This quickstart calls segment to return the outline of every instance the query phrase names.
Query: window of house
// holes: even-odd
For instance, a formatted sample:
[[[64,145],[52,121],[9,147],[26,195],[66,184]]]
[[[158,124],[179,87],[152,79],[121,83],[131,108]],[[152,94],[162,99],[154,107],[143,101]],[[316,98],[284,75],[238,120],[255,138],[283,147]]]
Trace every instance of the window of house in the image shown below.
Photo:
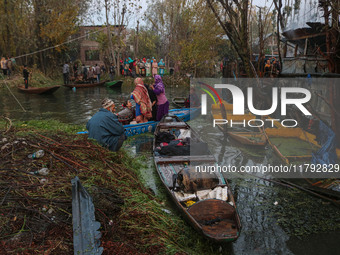
[[[90,34],[91,30],[86,30],[84,31],[85,33],[85,39],[88,40],[90,39]]]
[[[100,57],[99,50],[86,50],[85,53],[85,57],[86,61],[99,61],[100,59]]]

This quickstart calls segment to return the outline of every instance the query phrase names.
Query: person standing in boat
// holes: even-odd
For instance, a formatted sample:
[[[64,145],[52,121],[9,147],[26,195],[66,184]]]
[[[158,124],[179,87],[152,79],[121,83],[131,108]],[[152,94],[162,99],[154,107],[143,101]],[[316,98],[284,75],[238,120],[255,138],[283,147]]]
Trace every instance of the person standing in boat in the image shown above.
[[[74,63],[73,70],[73,75],[75,80],[77,80],[78,72],[78,64],[76,63]]]
[[[82,69],[83,81],[87,81],[88,77],[87,78],[88,74],[88,71],[85,65],[86,64],[83,64]]]
[[[153,89],[151,89],[149,85],[145,84],[143,85],[147,88],[149,97],[152,105],[152,118],[150,120],[156,121],[157,115],[157,97],[153,91]]]
[[[95,70],[94,71],[96,75],[97,81],[98,84],[100,81],[101,68],[97,65],[99,64],[95,64]]]
[[[134,99],[136,103],[136,121],[137,123],[141,123],[148,122],[149,118],[150,120],[152,116],[151,110],[152,112],[152,106],[148,93],[147,89],[144,85],[143,80],[140,78],[136,78],[134,82],[136,87],[135,88],[131,95],[131,99]]]
[[[163,60],[162,58],[158,64],[159,70],[159,74],[162,78],[164,74],[165,62],[164,64]]]
[[[70,70],[69,66],[67,62],[66,61],[63,67],[63,71],[64,85],[70,84],[69,83],[69,74]]]
[[[27,65],[24,65],[23,74],[25,86],[25,89],[28,89],[28,82],[30,73],[27,69]]]
[[[106,147],[112,151],[118,151],[121,147],[123,143],[126,138],[124,133],[124,129],[123,125],[119,122],[116,114],[114,114],[115,110],[115,105],[113,101],[107,98],[102,101],[102,107],[87,123],[86,127],[89,133],[88,137],[94,139],[104,147]]]
[[[157,97],[157,113],[156,120],[159,121],[161,120],[164,115],[168,114],[169,108],[169,103],[166,97],[165,92],[165,88],[160,75],[155,75],[155,84],[152,86],[151,87],[156,95]]]
[[[88,79],[91,84],[94,82],[94,75],[93,68],[94,67],[90,66],[88,72]]]
[[[112,82],[114,80],[115,74],[115,68],[114,63],[111,63],[111,65],[109,69],[110,79]]]
[[[152,76],[155,77],[157,75],[158,71],[158,65],[156,59],[153,59],[152,66]]]

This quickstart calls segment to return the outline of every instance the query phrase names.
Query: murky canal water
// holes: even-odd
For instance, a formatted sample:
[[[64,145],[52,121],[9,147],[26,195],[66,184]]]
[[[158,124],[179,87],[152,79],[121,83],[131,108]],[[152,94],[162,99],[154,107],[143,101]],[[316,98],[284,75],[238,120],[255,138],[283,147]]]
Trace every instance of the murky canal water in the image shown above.
[[[339,219],[333,219],[331,215],[335,214],[338,210],[331,205],[318,200],[303,193],[297,193],[295,197],[288,194],[287,188],[259,179],[244,178],[240,179],[231,179],[231,183],[237,204],[243,227],[241,234],[238,240],[231,245],[223,246],[222,253],[241,254],[249,255],[256,254],[340,254],[340,231],[330,231],[325,227],[325,234],[309,234],[319,227],[318,223],[328,218],[336,224],[339,224]],[[0,88],[0,115],[5,115],[16,120],[45,119],[53,118],[66,123],[79,124],[85,124],[100,107],[101,100],[105,97],[112,98],[119,106],[130,94],[134,87],[123,86],[121,90],[113,90],[102,86],[93,88],[73,90],[61,87],[55,94],[42,96],[21,94],[11,87],[12,92],[26,110],[24,113],[6,87]],[[221,140],[221,134],[212,134],[206,139],[210,139],[209,144],[213,153],[218,156],[218,160],[221,164],[250,165],[277,161],[271,150],[247,150],[226,138]],[[146,159],[146,167],[142,170],[145,183],[157,194],[163,189],[159,184],[158,176],[153,166],[152,157],[152,135],[148,134],[132,137],[124,147],[137,155],[143,155]],[[186,95],[189,89],[174,88],[167,88],[167,98]],[[198,133],[205,128],[207,121],[203,116],[195,120],[191,121],[191,125],[198,128]],[[177,213],[171,206],[171,201],[168,202],[169,209]],[[294,234],[300,234],[300,238],[294,237]],[[306,208],[305,204],[312,204]],[[303,203],[299,200],[303,198]],[[278,205],[273,204],[278,201]],[[332,225],[329,221],[327,224]]]

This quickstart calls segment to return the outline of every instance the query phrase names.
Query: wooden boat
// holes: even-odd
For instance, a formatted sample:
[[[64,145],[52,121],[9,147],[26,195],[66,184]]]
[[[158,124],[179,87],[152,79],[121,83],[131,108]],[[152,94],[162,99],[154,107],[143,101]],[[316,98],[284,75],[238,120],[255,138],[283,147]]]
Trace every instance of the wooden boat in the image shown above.
[[[18,86],[19,91],[28,94],[51,94],[53,93],[61,87],[59,86],[41,87],[28,87],[26,90],[25,86]]]
[[[265,146],[267,143],[267,138],[264,133],[262,128],[249,128],[239,129],[231,128],[226,125],[217,124],[217,126],[220,130],[228,135],[233,139],[240,143],[245,145],[258,146]],[[245,120],[247,121],[251,119],[256,119],[256,117],[250,113],[243,115],[232,115],[232,105],[224,101],[223,102],[224,106],[226,110],[226,116],[222,116],[221,110],[219,104],[212,104],[212,114],[214,119],[222,119],[226,118],[228,121],[232,120],[237,122]]]
[[[233,121],[244,121],[242,120],[248,121],[256,118],[253,114],[249,113],[245,113],[244,115],[233,115],[232,111],[233,109],[233,105],[226,102],[227,101],[222,100],[222,104],[224,105],[224,108],[226,111],[226,118],[229,122],[232,118]],[[223,116],[222,116],[220,104],[212,104],[211,112],[215,119],[224,119],[225,117]]]
[[[74,87],[78,89],[79,88],[86,88],[100,86],[106,83],[106,81],[102,81],[104,82],[95,83],[91,83],[75,84],[70,84],[62,85],[66,87],[72,88]]]
[[[208,152],[201,151],[204,155],[197,154],[189,155],[162,156],[157,151],[160,141],[156,136],[162,132],[186,131],[190,131],[190,143],[197,141],[204,144],[200,139],[197,133],[192,130],[189,125],[175,116],[165,116],[157,126],[155,133],[154,148],[154,161],[158,174],[170,196],[192,226],[206,237],[211,240],[219,242],[229,242],[234,241],[239,237],[241,229],[240,219],[237,211],[234,198],[227,180],[223,177],[221,173],[216,174],[208,173],[208,177],[204,180],[199,188],[198,183],[195,191],[191,191],[186,190],[192,183],[200,181],[198,178],[194,181],[189,174],[191,182],[182,182],[183,185],[179,186],[178,180],[189,180],[183,177],[183,171],[191,170],[195,166],[208,166],[215,165],[215,158]],[[200,148],[205,146],[196,146]]]
[[[176,97],[172,99],[172,102],[176,107],[181,108],[185,107],[185,103],[186,99],[185,97]]]
[[[106,82],[105,85],[106,86],[110,88],[121,88],[123,83],[123,81],[121,80],[116,80],[114,81]]]
[[[156,127],[159,122],[157,121],[151,121],[144,123],[134,124],[124,125],[125,133],[126,136],[128,137],[144,133],[150,132],[154,132]],[[169,110],[169,113],[175,115],[184,121],[188,121],[195,118],[199,115],[200,111],[200,108],[183,108],[181,109],[175,109]],[[87,131],[83,131],[81,132],[76,133],[78,134],[86,134],[89,132]]]
[[[284,162],[288,164],[293,161],[305,161],[309,162],[312,157],[312,153],[317,151],[321,147],[316,140],[316,136],[307,132],[300,128],[283,128],[266,128],[265,132],[268,138],[269,143],[275,152],[280,158]]]

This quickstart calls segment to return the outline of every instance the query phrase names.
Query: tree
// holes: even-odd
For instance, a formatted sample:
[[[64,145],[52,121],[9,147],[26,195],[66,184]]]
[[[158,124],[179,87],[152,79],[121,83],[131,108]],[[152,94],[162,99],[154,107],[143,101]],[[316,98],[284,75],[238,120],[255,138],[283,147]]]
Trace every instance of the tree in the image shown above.
[[[61,0],[6,0],[0,2],[0,16],[3,17],[0,29],[0,53],[14,56],[19,56],[25,54],[29,54],[23,59],[18,59],[18,63],[28,62],[32,64],[35,63],[42,68],[53,66],[61,59],[61,54],[66,52],[69,45],[63,45],[59,47],[53,47],[64,43],[72,35],[77,31],[77,27],[85,13],[90,0],[77,0],[73,1]],[[36,52],[31,55],[30,52]],[[49,51],[44,49],[49,48]]]
[[[168,1],[157,1],[150,5],[145,18],[150,21],[149,30],[157,34],[161,40],[161,44],[158,50],[158,54],[162,58],[164,57],[167,67],[172,66],[179,67],[182,73],[188,72],[198,76],[210,73],[206,70],[212,69],[218,56],[217,46],[224,41],[221,39],[222,33],[221,27],[216,26],[215,18],[212,13],[204,7],[204,0],[198,0],[189,1],[185,0],[170,0]]]
[[[214,14],[218,22],[225,32],[243,63],[246,73],[248,77],[254,77],[255,71],[252,66],[250,52],[250,48],[248,40],[248,13],[249,9],[248,0],[216,0],[218,1],[210,0],[206,0],[208,6]]]

